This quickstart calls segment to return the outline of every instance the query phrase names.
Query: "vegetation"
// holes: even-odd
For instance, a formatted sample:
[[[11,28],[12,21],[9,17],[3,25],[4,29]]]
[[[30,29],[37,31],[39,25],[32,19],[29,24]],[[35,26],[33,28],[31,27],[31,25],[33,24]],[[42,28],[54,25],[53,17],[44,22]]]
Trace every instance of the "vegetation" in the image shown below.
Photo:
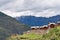
[[[5,40],[5,38],[13,34],[21,34],[25,31],[29,29],[29,27],[17,21],[13,18],[4,14],[5,13],[0,12],[0,40]]]
[[[60,40],[60,26],[57,27],[53,28],[49,30],[46,34],[41,34],[43,35],[33,33],[29,34],[18,35],[13,37],[14,36],[12,36],[6,39],[9,40]]]
[[[30,28],[25,25],[17,21],[13,18],[10,17],[6,15],[1,12],[0,13],[0,40],[6,40],[4,39],[9,40],[60,40],[60,26],[50,29],[46,34],[38,34],[32,33],[28,34],[18,35],[16,34],[21,34]],[[14,35],[15,34],[17,35]]]

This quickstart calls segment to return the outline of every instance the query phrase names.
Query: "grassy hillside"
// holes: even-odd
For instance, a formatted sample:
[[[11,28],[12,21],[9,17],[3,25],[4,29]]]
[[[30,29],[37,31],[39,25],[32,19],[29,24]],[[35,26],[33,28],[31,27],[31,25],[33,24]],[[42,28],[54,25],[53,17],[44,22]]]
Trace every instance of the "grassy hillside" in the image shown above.
[[[60,26],[53,28],[48,31],[48,33],[40,35],[41,34],[30,33],[32,34],[26,34],[14,36],[12,36],[6,39],[9,40],[60,40]]]
[[[1,12],[0,13],[0,40],[5,40],[5,37],[8,37],[9,35],[16,34],[21,34],[25,31],[29,29],[29,27],[17,21],[13,18],[6,15]]]

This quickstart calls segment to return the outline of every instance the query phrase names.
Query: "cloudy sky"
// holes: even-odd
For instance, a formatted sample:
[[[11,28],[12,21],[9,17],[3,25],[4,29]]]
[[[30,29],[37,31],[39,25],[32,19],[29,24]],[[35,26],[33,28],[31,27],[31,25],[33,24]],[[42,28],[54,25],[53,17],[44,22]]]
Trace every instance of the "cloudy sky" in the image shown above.
[[[60,0],[0,0],[0,11],[1,11],[10,16],[13,17],[27,16],[30,15],[38,17],[50,17],[58,15],[60,15]]]

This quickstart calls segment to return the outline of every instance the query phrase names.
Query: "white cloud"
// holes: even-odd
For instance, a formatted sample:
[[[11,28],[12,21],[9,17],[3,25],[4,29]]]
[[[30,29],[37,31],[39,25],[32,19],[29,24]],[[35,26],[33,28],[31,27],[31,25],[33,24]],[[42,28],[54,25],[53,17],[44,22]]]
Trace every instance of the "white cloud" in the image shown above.
[[[60,15],[60,0],[12,0],[14,1],[11,0],[7,1],[9,0],[2,1],[4,0],[0,1],[0,6],[1,4],[0,10],[3,10],[6,14],[11,16],[14,17],[24,16],[31,15],[38,17],[49,17],[57,15]],[[5,3],[4,4],[4,2],[5,2]]]
[[[55,10],[45,10],[41,12],[39,12],[33,16],[40,17],[47,17],[48,18],[53,16],[60,15],[59,11]]]
[[[16,10],[17,8],[22,6],[24,2],[24,0],[16,0],[14,1],[10,0],[13,1],[8,3],[8,1],[6,4],[3,4],[4,2],[2,3],[3,5],[0,7],[1,10]]]
[[[26,16],[33,14],[31,11],[27,11],[19,12],[15,12],[11,11],[13,12],[9,11],[5,10],[6,11],[1,11],[8,15],[12,17],[15,17]]]
[[[5,10],[6,11],[1,11],[8,15],[12,17],[16,17],[25,16],[33,16],[40,17],[44,17],[48,18],[53,16],[60,15],[60,11],[55,10],[55,11],[50,9],[49,10],[45,10],[40,12],[36,12],[36,13],[29,10],[28,11],[16,12],[11,11],[13,12],[9,11]]]

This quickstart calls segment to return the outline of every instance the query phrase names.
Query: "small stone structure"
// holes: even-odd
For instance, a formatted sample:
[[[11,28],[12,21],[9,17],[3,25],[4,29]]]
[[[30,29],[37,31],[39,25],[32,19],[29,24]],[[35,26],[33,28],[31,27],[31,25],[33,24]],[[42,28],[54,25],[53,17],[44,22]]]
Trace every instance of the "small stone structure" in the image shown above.
[[[47,30],[48,29],[48,25],[43,25],[45,26],[40,27],[40,30]]]
[[[48,26],[49,28],[53,28],[57,25],[54,23],[49,23]]]
[[[49,23],[48,25],[40,26],[33,26],[32,25],[31,30],[39,30],[37,29],[42,30],[46,30],[50,28],[53,28],[57,25],[54,23]]]
[[[33,26],[32,25],[31,30],[35,30],[39,29],[39,26]]]

